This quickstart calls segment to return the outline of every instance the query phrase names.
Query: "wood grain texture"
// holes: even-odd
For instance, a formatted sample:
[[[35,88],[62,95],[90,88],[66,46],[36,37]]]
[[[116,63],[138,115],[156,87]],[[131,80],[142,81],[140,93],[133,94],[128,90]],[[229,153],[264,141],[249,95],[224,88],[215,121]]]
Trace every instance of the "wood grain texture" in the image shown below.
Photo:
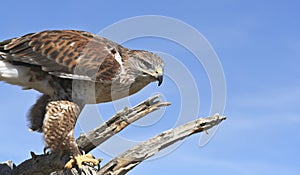
[[[215,114],[216,115],[205,118],[201,118],[169,130],[159,134],[146,141],[135,146],[116,157],[101,168],[98,174],[105,175],[121,175],[125,174],[136,166],[143,161],[151,157],[163,149],[193,134],[205,131],[217,125],[221,122],[226,119],[226,117]]]

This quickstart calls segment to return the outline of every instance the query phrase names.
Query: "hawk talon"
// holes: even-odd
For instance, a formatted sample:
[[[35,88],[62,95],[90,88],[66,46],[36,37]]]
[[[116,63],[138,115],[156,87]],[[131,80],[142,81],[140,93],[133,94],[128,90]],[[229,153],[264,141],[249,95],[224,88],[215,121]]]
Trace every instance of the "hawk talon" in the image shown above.
[[[71,161],[70,159],[65,165],[66,170],[67,169],[71,169],[75,163],[79,167],[77,168],[82,169],[82,165],[86,163],[89,163],[95,166],[95,165],[99,165],[99,160],[94,158],[92,154],[87,154],[85,155],[78,155],[74,157],[71,157]]]
[[[101,170],[100,169],[100,162],[97,166],[97,171]],[[102,160],[103,159],[99,160],[101,163]]]
[[[45,155],[49,155],[50,153],[50,151],[46,151],[51,148],[47,147],[44,147],[43,152]]]

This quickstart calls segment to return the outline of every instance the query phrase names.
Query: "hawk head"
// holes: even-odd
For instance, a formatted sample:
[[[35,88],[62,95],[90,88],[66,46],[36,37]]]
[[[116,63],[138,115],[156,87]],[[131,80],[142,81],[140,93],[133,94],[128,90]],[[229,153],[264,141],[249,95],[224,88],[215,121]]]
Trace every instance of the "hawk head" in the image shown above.
[[[139,79],[145,82],[149,82],[158,81],[158,85],[159,87],[162,83],[163,79],[164,63],[162,59],[158,56],[155,54],[151,52],[139,50],[132,50],[128,53],[129,57],[128,59],[125,63],[124,61],[124,66],[126,70],[125,72],[130,75],[131,75],[136,78],[134,79]]]

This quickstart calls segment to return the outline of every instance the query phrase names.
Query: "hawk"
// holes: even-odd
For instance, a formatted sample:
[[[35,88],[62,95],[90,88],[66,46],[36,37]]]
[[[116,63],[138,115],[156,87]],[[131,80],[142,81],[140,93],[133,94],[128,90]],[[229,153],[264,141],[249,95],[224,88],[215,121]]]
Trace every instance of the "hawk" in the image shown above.
[[[142,50],[132,50],[124,47],[106,38],[83,31],[71,30],[49,30],[41,32],[32,33],[16,38],[10,39],[0,42],[0,80],[11,84],[20,86],[24,89],[34,89],[42,93],[42,95],[31,108],[28,115],[30,129],[34,131],[43,132],[45,143],[45,147],[53,151],[67,151],[70,155],[70,160],[64,167],[71,169],[76,163],[80,169],[83,162],[96,164],[100,163],[89,154],[83,155],[77,145],[74,138],[74,128],[78,117],[85,104],[91,104],[108,102],[134,94],[150,83],[156,81],[161,85],[163,78],[164,63],[161,58],[154,53]]]

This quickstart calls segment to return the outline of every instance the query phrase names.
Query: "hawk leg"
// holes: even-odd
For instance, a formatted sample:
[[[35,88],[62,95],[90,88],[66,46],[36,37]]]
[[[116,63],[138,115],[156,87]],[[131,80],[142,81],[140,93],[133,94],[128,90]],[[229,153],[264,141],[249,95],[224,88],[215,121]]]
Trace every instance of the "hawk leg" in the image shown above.
[[[56,101],[52,101],[47,104],[45,118],[43,122],[43,127],[44,137],[46,144],[46,148],[50,148],[52,152],[59,150],[63,152],[66,151],[71,155],[71,159],[64,167],[70,170],[76,163],[81,170],[83,163],[90,163],[94,165],[98,165],[100,161],[96,159],[90,154],[82,155],[75,140],[74,135],[74,129],[76,122],[81,110],[81,107],[75,103],[67,100],[58,100]]]

